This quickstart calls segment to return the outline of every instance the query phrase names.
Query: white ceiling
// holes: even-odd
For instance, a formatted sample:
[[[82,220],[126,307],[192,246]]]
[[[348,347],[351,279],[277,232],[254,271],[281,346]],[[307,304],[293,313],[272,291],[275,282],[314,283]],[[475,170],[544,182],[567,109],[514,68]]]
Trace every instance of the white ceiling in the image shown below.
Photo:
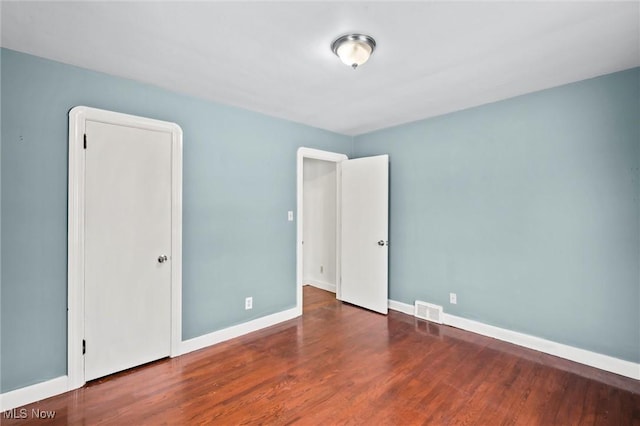
[[[176,91],[349,135],[356,135],[640,65],[640,2],[210,2],[2,2],[1,6],[1,43],[3,47],[155,85]],[[355,71],[342,64],[330,50],[331,41],[346,32],[369,33],[379,44],[370,61]]]

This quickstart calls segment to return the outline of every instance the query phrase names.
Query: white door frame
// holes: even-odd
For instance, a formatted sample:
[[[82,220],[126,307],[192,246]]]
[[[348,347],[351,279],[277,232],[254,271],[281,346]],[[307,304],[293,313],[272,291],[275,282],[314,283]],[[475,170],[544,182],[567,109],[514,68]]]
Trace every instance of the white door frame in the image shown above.
[[[340,192],[339,163],[348,159],[347,155],[303,147],[300,147],[297,151],[297,207],[296,268],[297,297],[296,307],[297,315],[302,315],[303,309],[303,299],[302,295],[303,279],[303,236],[304,182],[304,158],[328,161],[336,163],[336,180],[337,184],[336,193],[336,205],[337,209],[336,222],[336,296],[340,298],[340,233],[341,226],[340,211]]]
[[[182,143],[182,131],[178,124],[81,106],[72,109],[69,114],[68,243],[68,382],[69,390],[79,388],[85,384],[84,359],[82,352],[82,341],[84,337],[84,275],[85,261],[84,257],[85,183],[85,155],[84,146],[85,124],[87,120],[111,124],[163,132],[172,134],[171,207],[171,254],[172,263],[171,286],[171,334],[170,357],[178,356],[181,341],[182,321]]]

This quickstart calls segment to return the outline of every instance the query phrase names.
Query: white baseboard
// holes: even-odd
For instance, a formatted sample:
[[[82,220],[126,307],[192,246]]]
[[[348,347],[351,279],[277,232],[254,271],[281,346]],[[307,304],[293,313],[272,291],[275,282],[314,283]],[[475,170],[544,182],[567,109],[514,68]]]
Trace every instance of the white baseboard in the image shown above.
[[[624,360],[540,338],[494,326],[444,313],[444,324],[521,346],[635,379],[640,381],[640,364]],[[200,349],[301,316],[298,308],[292,308],[287,310],[273,314],[182,342],[180,348],[180,354],[184,354]],[[19,407],[69,391],[68,376],[62,376],[44,382],[0,394],[0,412]],[[389,309],[401,312],[413,316],[415,306],[389,299]]]
[[[284,321],[300,316],[300,310],[296,308],[295,308],[273,314],[189,340],[181,342],[179,349],[181,355],[199,349],[277,324]],[[3,411],[9,410],[47,398],[64,393],[70,390],[68,376],[62,376],[51,380],[0,394],[0,416]]]
[[[327,282],[317,280],[313,280],[305,279],[303,283],[308,284],[317,288],[328,291],[334,293],[336,293],[336,284],[332,284]]]
[[[182,355],[197,350],[241,336],[300,316],[299,309],[295,308],[290,309],[262,317],[201,336],[184,341],[180,344],[180,355]]]
[[[389,309],[407,314],[413,316],[414,316],[415,310],[415,306],[400,302],[389,299],[388,301],[388,305]]]
[[[635,363],[590,351],[559,343],[537,337],[493,326],[448,314],[444,314],[444,323],[451,326],[525,347],[597,368],[635,379],[640,381],[640,364]]]
[[[0,395],[0,416],[3,411],[9,410],[54,396],[68,391],[68,376],[62,376],[57,378],[4,393]]]
[[[518,332],[493,326],[445,313],[443,316],[444,324],[454,327],[528,348],[590,366],[634,379],[640,380],[640,364],[559,343]],[[414,316],[414,306],[401,302],[389,300],[389,309]]]

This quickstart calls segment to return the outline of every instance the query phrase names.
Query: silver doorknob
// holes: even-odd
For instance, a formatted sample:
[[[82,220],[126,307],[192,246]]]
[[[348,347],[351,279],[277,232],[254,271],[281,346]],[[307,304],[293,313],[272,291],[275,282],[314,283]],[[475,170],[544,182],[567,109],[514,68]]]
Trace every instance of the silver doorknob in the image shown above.
[[[163,263],[168,260],[168,257],[166,255],[162,255],[158,257],[158,261],[159,263]]]
[[[380,246],[384,246],[385,244],[384,240],[379,240],[377,244]]]

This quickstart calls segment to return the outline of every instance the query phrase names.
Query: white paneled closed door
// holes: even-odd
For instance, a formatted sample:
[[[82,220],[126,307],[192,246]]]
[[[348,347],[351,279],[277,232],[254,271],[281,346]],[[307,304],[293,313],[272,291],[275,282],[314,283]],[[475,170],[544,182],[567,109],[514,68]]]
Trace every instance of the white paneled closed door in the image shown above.
[[[171,190],[172,138],[171,133],[86,120],[85,179],[85,297],[84,304],[86,352],[85,357],[85,380],[90,380],[168,356],[171,342]]]
[[[340,163],[341,173],[341,286],[339,299],[384,314],[388,313],[388,208],[389,158],[387,154],[378,156],[347,160]]]

